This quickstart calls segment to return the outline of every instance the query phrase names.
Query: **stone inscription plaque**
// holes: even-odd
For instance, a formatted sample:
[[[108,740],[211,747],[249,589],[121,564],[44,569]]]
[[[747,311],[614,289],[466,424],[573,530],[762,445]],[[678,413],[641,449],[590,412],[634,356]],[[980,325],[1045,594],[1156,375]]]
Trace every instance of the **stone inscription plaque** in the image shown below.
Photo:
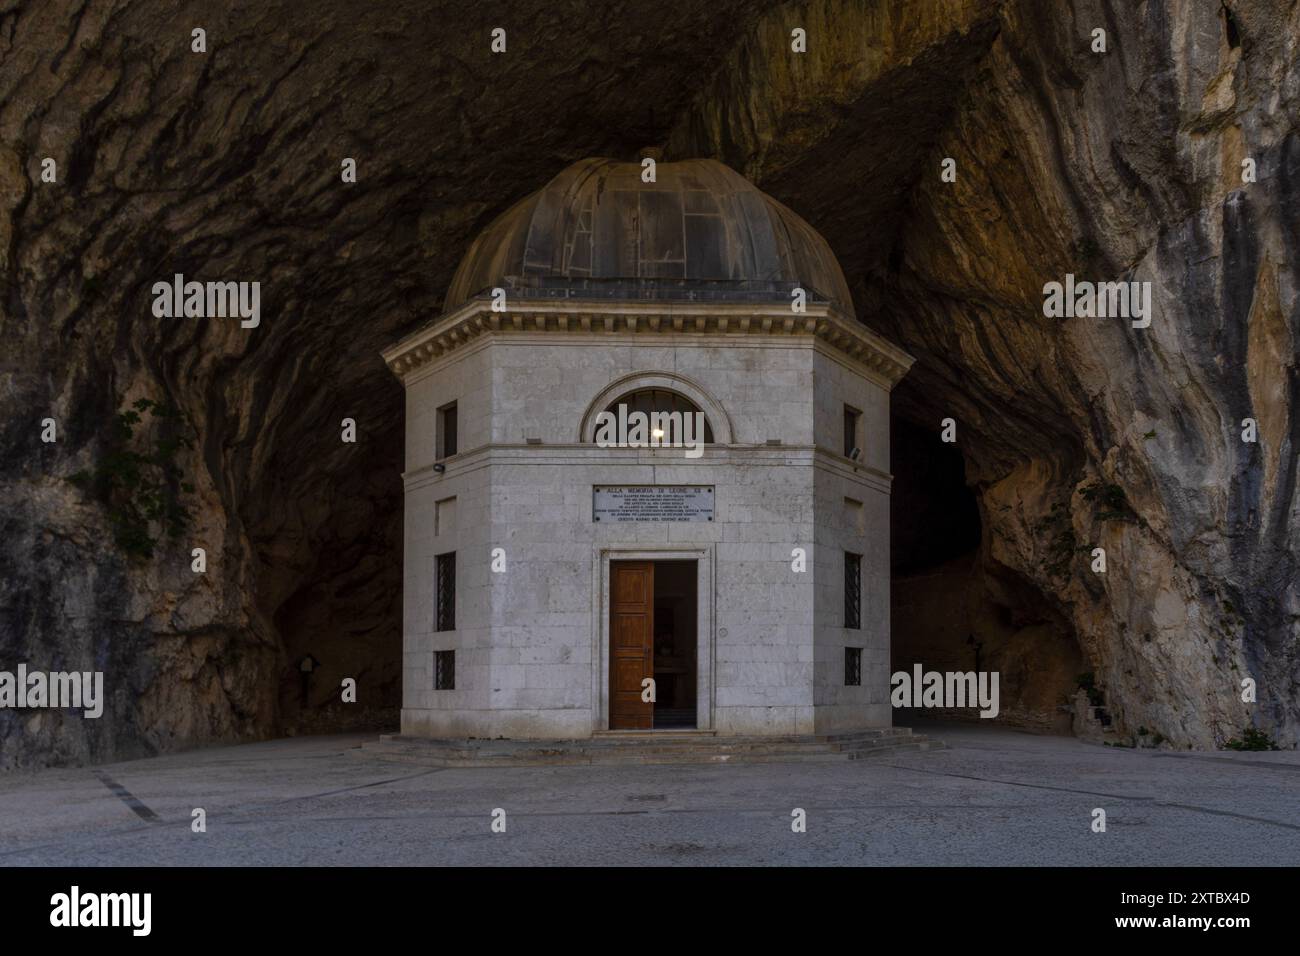
[[[714,513],[714,486],[593,486],[593,521],[600,522],[696,522],[712,521]]]

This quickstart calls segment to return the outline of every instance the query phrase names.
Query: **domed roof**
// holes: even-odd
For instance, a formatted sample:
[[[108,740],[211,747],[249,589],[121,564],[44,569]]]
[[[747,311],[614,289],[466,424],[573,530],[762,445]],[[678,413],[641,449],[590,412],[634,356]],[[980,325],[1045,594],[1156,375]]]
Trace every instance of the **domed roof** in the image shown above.
[[[801,218],[720,162],[704,159],[657,164],[655,183],[643,183],[641,163],[592,158],[572,164],[541,189],[504,212],[477,236],[454,276],[444,305],[448,313],[484,290],[502,285],[589,290],[589,294],[610,295],[609,287],[638,290],[630,297],[705,291],[700,297],[716,299],[788,298],[794,285],[807,289],[809,301],[827,300],[846,316],[854,315],[845,277],[825,240]]]

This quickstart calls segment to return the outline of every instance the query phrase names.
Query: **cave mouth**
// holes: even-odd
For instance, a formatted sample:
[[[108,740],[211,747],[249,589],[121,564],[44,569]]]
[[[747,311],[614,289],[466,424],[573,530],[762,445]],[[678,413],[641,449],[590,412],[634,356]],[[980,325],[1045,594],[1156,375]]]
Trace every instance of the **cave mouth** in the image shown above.
[[[1070,701],[1088,667],[1066,618],[1050,606],[1040,591],[1017,573],[987,558],[978,495],[968,483],[960,444],[943,442],[937,428],[919,424],[896,409],[891,418],[891,671],[993,671],[999,674],[999,715],[991,721],[1051,733],[1071,733]],[[276,735],[395,731],[400,723],[402,655],[402,493],[399,432],[391,434],[391,455],[356,468],[326,496],[331,506],[320,510],[320,523],[309,531],[311,566],[298,569],[297,582],[271,612],[281,648]],[[894,721],[904,726],[937,718],[981,721],[976,709],[931,711],[897,708]],[[343,701],[343,681],[355,680],[355,702]],[[275,560],[263,549],[264,567]]]
[[[369,396],[376,413],[361,426],[375,425],[374,452],[357,456],[297,497],[302,524],[291,537],[298,545],[286,550],[280,513],[264,516],[253,539],[264,578],[281,586],[268,586],[260,596],[279,642],[275,721],[268,733],[278,736],[356,732],[397,732],[402,701],[403,457],[401,392],[377,360]],[[339,408],[357,408],[362,402],[344,398]]]
[[[891,493],[891,673],[912,672],[918,664],[924,672],[996,672],[998,676],[998,714],[982,719],[978,708],[895,708],[895,722],[904,726],[938,720],[986,721],[1047,733],[1072,734],[1071,700],[1087,667],[1070,623],[1025,578],[990,559],[982,538],[984,528],[977,493],[966,482],[965,463],[958,444],[943,442],[939,429],[917,424],[895,410],[891,420],[891,456],[894,478]]]

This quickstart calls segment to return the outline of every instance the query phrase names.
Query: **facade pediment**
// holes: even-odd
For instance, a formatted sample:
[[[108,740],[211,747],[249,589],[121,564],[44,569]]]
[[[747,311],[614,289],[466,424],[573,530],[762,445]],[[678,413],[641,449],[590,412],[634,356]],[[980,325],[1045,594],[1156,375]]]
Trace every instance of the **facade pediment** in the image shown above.
[[[539,300],[511,300],[507,311],[494,311],[489,296],[473,300],[407,337],[381,354],[392,371],[401,378],[489,334],[518,333],[582,336],[634,335],[648,337],[692,336],[729,337],[737,340],[752,336],[812,336],[869,371],[873,378],[890,389],[903,377],[915,359],[854,320],[844,318],[825,303],[809,303],[804,313],[793,313],[786,302],[764,304],[711,302],[648,303],[640,300],[602,302]]]

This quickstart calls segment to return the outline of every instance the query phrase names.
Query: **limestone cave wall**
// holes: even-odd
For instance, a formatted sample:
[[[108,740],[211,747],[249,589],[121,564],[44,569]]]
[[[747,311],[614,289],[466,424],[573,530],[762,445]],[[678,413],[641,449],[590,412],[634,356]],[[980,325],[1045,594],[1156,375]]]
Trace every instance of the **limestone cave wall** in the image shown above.
[[[896,397],[896,412],[934,430],[951,417],[983,523],[978,569],[993,591],[1009,571],[1067,620],[1122,729],[1155,728],[1176,746],[1214,747],[1254,724],[1291,745],[1297,740],[1300,589],[1297,585],[1296,293],[1300,141],[1296,136],[1300,7],[1284,3],[1149,2],[1129,9],[1101,1],[845,4],[829,0],[800,8],[836,39],[805,59],[788,58],[781,45],[789,11],[776,11],[755,28],[673,133],[679,150],[712,151],[804,214],[827,236],[850,277],[861,316],[920,358]],[[1042,286],[1067,274],[1152,282],[1155,319],[1145,330],[1114,320],[1044,318]],[[1096,546],[1106,549],[1108,571],[1094,574],[1089,557]],[[1243,677],[1258,682],[1258,704],[1242,702]],[[1240,440],[1246,418],[1258,421],[1258,443]],[[956,182],[938,176],[943,159],[955,159]],[[1091,49],[1097,28],[1107,31],[1107,53]],[[1246,158],[1256,162],[1257,182],[1242,183]]]
[[[849,0],[460,4],[399,0],[364,10],[342,3],[9,2],[0,5],[0,651],[0,662],[110,673],[104,718],[0,709],[0,767],[83,761],[388,720],[400,695],[401,393],[377,353],[436,313],[455,265],[478,228],[576,159],[662,146],[668,159],[715,156],[797,211],[828,238],[850,280],[860,317],[919,358],[895,399],[898,416],[933,433],[950,417],[981,527],[963,579],[1023,621],[1006,666],[1069,668],[1024,630],[1043,626],[1096,675],[1120,724],[1156,729],[1177,746],[1213,747],[1253,723],[1288,745],[1300,738],[1296,469],[1299,6],[1280,0],[1155,0],[1123,7],[1103,0]],[[103,463],[114,448],[113,416],[140,398],[177,406],[194,438],[166,492],[189,506],[190,526],[144,560],[116,545],[111,507],[68,479]],[[1067,274],[1151,280],[1157,302],[1152,326],[1043,316],[1041,286]],[[150,311],[152,283],[175,275],[262,282],[262,322],[158,320]],[[295,662],[308,653],[320,662],[304,706]],[[357,709],[331,704],[342,676],[358,679]],[[1239,677],[1258,680],[1259,704],[1240,702]],[[1107,574],[1089,571],[1090,547],[1107,549]],[[808,53],[790,53],[791,28],[807,29]],[[1258,419],[1259,442],[1241,442],[1240,421]],[[489,31],[507,29],[507,52],[490,53]],[[342,158],[357,159],[357,183],[340,182]],[[191,571],[191,547],[206,548],[207,573]],[[357,443],[339,441],[342,419],[356,420]],[[1107,30],[1107,53],[1089,49],[1094,28]],[[1242,184],[1244,158],[1256,160],[1259,181]],[[44,418],[57,421],[57,442],[40,440]],[[956,183],[938,176],[946,157],[956,159]],[[205,30],[206,53],[191,50],[193,29]],[[42,182],[44,159],[56,161],[56,182]]]

